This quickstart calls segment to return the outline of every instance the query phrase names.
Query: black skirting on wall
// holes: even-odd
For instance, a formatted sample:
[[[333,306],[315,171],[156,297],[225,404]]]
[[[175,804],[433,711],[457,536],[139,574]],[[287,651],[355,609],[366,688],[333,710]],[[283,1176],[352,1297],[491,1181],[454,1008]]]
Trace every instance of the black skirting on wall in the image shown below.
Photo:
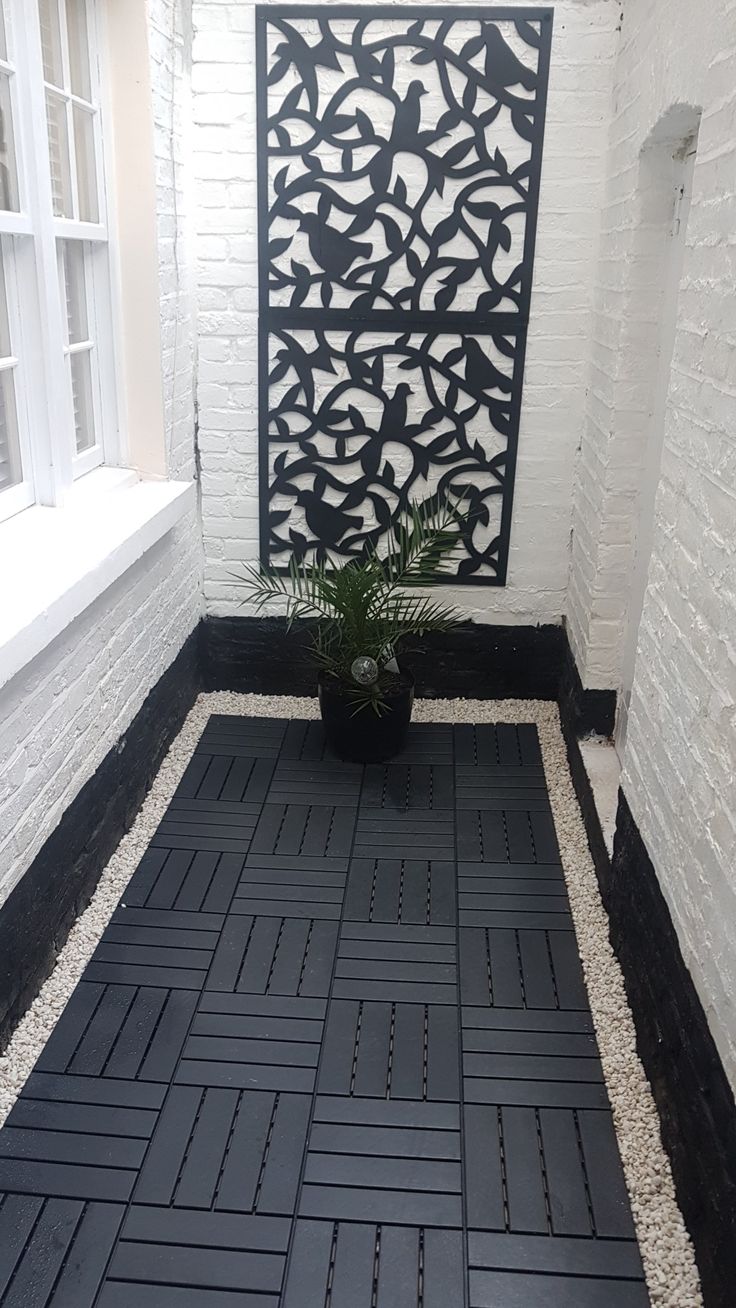
[[[198,692],[198,662],[197,635],[193,632],[174,661],[147,696],[134,720],[69,806],[58,824],[0,910],[0,1049],[5,1045],[13,1028],[53,968],[56,957],[79,913],[86,907],[103,870],[125,832],[129,829],[172,741],[182,724]]]
[[[449,632],[429,635],[404,652],[403,660],[414,674],[417,696],[432,697],[500,698],[507,697],[557,699],[567,657],[567,638],[563,627],[557,625],[527,626],[505,626],[467,622]],[[269,694],[315,695],[316,671],[308,656],[308,627],[302,622],[288,631],[285,618],[207,617],[201,625],[201,652],[203,685],[206,690],[226,689]]]
[[[607,689],[603,690],[584,689],[569,641],[565,637],[564,656],[559,688],[560,711],[563,724],[575,739],[592,733],[606,737],[613,734],[616,709],[616,691]]]
[[[563,725],[576,738],[592,732],[606,736],[613,732],[616,698],[615,691],[583,689],[563,625],[499,625],[468,622],[446,633],[437,633],[424,637],[404,653],[404,661],[415,676],[417,696],[432,698],[533,698],[559,701]],[[288,631],[286,619],[238,616],[220,617],[206,617],[200,627],[200,648],[203,688],[268,694],[315,695],[316,671],[308,656],[309,642],[307,623],[297,623]]]
[[[706,1308],[733,1308],[736,1291],[736,1105],[701,1003],[681,953],[675,929],[654,868],[624,795],[620,790],[613,859],[601,886],[610,921],[611,941],[621,963],[636,1026],[638,1049],[655,1097],[661,1121],[663,1141],[671,1161],[679,1203],[694,1244],[701,1277]]]
[[[638,1052],[653,1091],[661,1122],[662,1139],[671,1163],[678,1201],[693,1242],[701,1278],[706,1308],[733,1308],[736,1279],[736,1106],[701,1003],[682,955],[673,923],[653,866],[626,799],[620,790],[612,863],[606,848],[589,781],[572,727],[572,716],[566,716],[561,707],[570,767],[610,925],[610,939],[620,963],[635,1024]]]

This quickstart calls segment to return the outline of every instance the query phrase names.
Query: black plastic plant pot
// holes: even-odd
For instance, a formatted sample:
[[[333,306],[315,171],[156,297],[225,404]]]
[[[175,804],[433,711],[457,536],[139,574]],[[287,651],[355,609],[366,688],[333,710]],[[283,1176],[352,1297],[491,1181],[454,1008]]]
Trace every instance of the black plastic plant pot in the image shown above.
[[[384,699],[385,709],[379,716],[370,705],[358,707],[344,684],[330,677],[320,677],[318,691],[321,714],[328,743],[337,755],[346,760],[365,763],[385,761],[396,755],[403,747],[411,717],[414,697],[414,679],[402,670],[396,689],[387,692]]]

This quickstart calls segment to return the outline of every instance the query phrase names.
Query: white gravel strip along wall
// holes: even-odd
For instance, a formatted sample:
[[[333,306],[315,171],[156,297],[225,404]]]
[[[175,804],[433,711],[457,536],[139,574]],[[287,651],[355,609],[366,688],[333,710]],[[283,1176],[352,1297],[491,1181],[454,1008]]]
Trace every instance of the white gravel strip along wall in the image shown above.
[[[703,1308],[699,1280],[690,1240],[677,1205],[670,1167],[660,1139],[659,1122],[651,1091],[635,1049],[635,1032],[620,969],[608,939],[608,918],[602,905],[584,827],[571,780],[556,704],[530,700],[452,700],[417,700],[413,714],[416,722],[535,722],[539,732],[548,787],[591,1006],[653,1308]],[[0,1062],[0,1124],[12,1107],[149,843],[182,776],[210,714],[221,713],[256,716],[318,718],[317,699],[214,692],[200,696],[170,750],[131,830],[127,833],[105,869],[90,904],[74,926],[50,977],[18,1026]]]

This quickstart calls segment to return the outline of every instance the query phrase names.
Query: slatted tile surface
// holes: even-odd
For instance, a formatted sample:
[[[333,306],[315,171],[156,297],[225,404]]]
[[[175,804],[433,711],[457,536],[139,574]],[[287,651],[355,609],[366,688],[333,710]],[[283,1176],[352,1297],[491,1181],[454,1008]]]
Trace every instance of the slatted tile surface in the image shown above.
[[[570,914],[534,727],[415,726],[399,759],[363,769],[329,757],[319,724],[213,717],[154,839],[0,1137],[0,1303],[3,1308],[597,1308],[646,1308],[648,1302]]]

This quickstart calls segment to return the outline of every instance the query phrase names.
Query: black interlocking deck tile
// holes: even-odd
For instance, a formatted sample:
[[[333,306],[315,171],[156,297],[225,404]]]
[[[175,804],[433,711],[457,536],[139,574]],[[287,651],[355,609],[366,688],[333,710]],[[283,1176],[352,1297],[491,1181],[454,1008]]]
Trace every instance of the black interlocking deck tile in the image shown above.
[[[319,1094],[309,1141],[299,1212],[307,1216],[417,1226],[458,1227],[461,1223],[461,1174],[458,1106],[417,1102],[401,1103],[384,1099],[342,1098]]]
[[[352,858],[344,909],[345,920],[390,924],[454,926],[457,920],[455,864],[449,859],[418,860],[412,857],[404,859],[373,858]]]
[[[116,1239],[125,1210],[123,1205],[10,1194],[5,1196],[0,1209],[0,1300],[5,1308],[27,1308],[52,1302],[56,1308],[92,1308],[103,1278],[107,1262]]]
[[[256,917],[235,912],[230,915],[223,929],[206,984],[206,990],[310,997],[324,997],[328,995],[338,937],[338,923],[313,917],[285,917],[286,905],[282,905],[278,915]]]
[[[136,1203],[290,1216],[294,1208],[312,1098],[305,1094],[278,1093],[218,1086],[203,1087],[201,1083],[172,1086],[135,1188]]]
[[[546,790],[537,732],[533,726],[412,726],[402,755],[386,765],[348,766],[331,755],[319,723],[212,717],[164,819],[0,1135],[0,1300],[2,1308],[465,1308],[644,1308],[648,1303]]]
[[[323,804],[283,803],[268,803],[263,806],[250,846],[252,855],[278,855],[292,859],[302,855],[320,858],[347,858],[351,851],[356,810],[354,806],[335,806],[323,801]]]
[[[314,1010],[309,1000],[293,999],[284,1016],[284,1001],[271,994],[260,999],[249,1011],[230,1012],[216,1001],[230,996],[208,995],[207,1010],[198,1012],[192,1024],[176,1079],[189,1084],[238,1086],[249,1089],[311,1093],[314,1088],[323,1024],[310,1015]]]
[[[542,769],[542,760],[536,727],[530,724],[513,725],[509,724],[456,724],[453,729],[455,748],[455,763],[458,768],[472,766],[504,769],[515,773],[518,768]]]
[[[258,758],[277,758],[280,751],[286,757],[283,747],[286,739],[293,726],[304,727],[310,724],[294,724],[282,719],[253,718],[214,714],[209,719],[199,743],[197,755],[206,755],[212,742],[222,742],[225,749],[232,750],[237,747],[250,749],[252,756]]]
[[[446,1308],[463,1303],[465,1274],[461,1231],[415,1228],[380,1224],[340,1222],[336,1223],[300,1218],[296,1223],[291,1264],[288,1272],[282,1308],[304,1308],[305,1304],[323,1305],[329,1298],[330,1308],[426,1308]]]
[[[366,765],[360,803],[362,808],[377,808],[383,811],[396,813],[408,810],[451,810],[454,803],[453,768],[449,765],[415,764],[389,764]]]
[[[266,799],[267,804],[324,805],[327,798],[335,806],[357,806],[360,797],[363,769],[359,766],[337,761],[280,760],[276,766]]]
[[[291,1225],[289,1219],[164,1208],[134,1204],[129,1211],[110,1267],[108,1284],[120,1304],[126,1284],[130,1303],[140,1303],[139,1292],[144,1286],[142,1303],[167,1302],[166,1298],[154,1299],[154,1286],[165,1297],[172,1283],[180,1283],[185,1293],[197,1291],[202,1297],[191,1302],[206,1303],[211,1292],[214,1305],[222,1301],[220,1290],[237,1296],[234,1301],[243,1306],[252,1303],[251,1295],[266,1296],[264,1302],[275,1306],[283,1275]]]
[[[346,879],[346,871],[338,871],[341,860],[311,858],[307,867],[301,859],[285,858],[277,859],[252,855],[247,861],[237,886],[231,911],[259,915],[305,917],[337,921],[340,917]]]
[[[531,1009],[587,1010],[588,1006],[580,961],[571,919],[567,930],[528,929],[505,926],[487,928],[463,927],[460,932],[459,969],[462,1004]]]
[[[450,928],[429,928],[344,922],[341,931],[332,993],[336,999],[383,1000],[388,1002],[454,1006],[457,1002],[457,976],[455,934]]]
[[[422,765],[452,765],[454,761],[453,738],[453,727],[445,724],[434,724],[418,725],[412,724],[409,729],[405,745],[392,761],[393,766],[416,763]]]
[[[149,1087],[154,1093],[141,1095],[124,1082],[88,1077],[66,1077],[34,1071],[0,1135],[0,1190],[77,1199],[121,1201],[129,1198],[157,1120],[156,1110],[163,1099],[164,1087]]]
[[[100,985],[81,982],[35,1066],[42,1071],[169,1082],[173,1074],[196,1004],[196,995],[189,992],[144,986]],[[87,1022],[80,1020],[77,1005],[89,993],[98,1000]]]
[[[537,812],[549,812],[550,808],[544,776],[543,769],[512,769],[460,767],[456,772],[456,805],[459,810],[473,810],[486,811],[497,810]]]
[[[469,861],[523,863],[559,863],[559,853],[551,813],[546,805],[542,810],[531,810],[527,807],[519,808],[480,809],[476,807],[457,810],[457,850],[459,859]]]
[[[319,1088],[323,1093],[421,1101],[443,1099],[455,1101],[459,1098],[458,1027],[456,1010],[449,1006],[397,1002],[332,999],[320,1071]]]
[[[409,809],[400,811],[360,808],[358,817],[353,854],[355,858],[368,859],[378,857],[392,859],[446,859],[455,857],[455,826],[453,809]]]
[[[244,862],[243,856],[231,853],[200,852],[158,849],[148,850],[125,892],[124,905],[129,907],[197,913],[223,913],[227,911]]]

